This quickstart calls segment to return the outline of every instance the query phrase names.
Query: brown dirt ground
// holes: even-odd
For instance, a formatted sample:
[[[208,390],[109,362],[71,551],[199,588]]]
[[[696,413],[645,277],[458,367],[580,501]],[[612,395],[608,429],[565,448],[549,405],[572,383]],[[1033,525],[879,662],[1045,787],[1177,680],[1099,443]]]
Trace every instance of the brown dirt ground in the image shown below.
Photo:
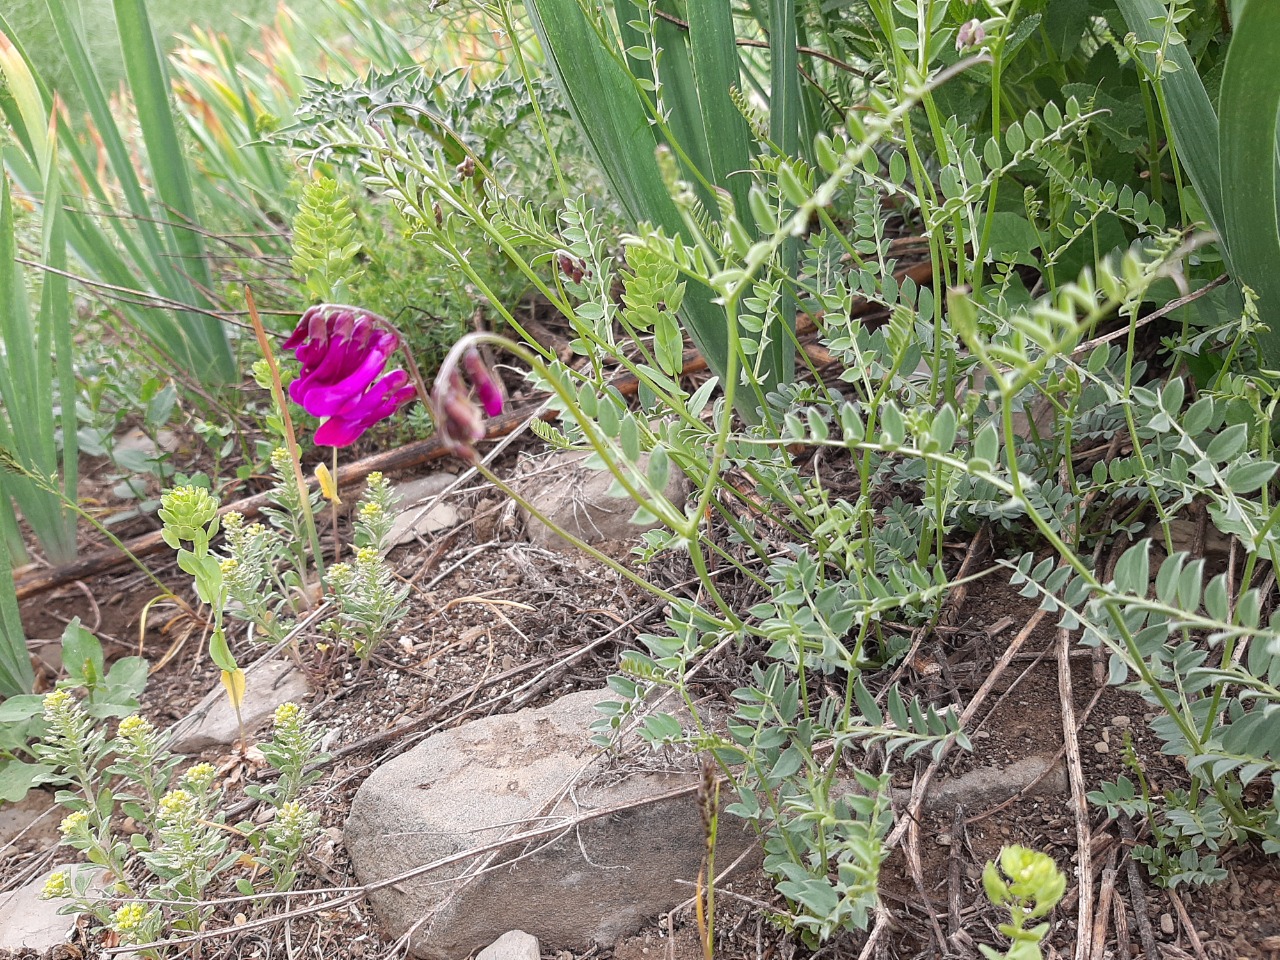
[[[344,888],[354,883],[340,833],[352,796],[370,770],[435,730],[481,716],[545,703],[567,692],[598,687],[638,632],[657,623],[657,609],[646,595],[606,569],[531,546],[497,495],[477,487],[456,497],[461,525],[398,549],[392,559],[413,588],[411,614],[363,672],[344,661],[313,669],[313,716],[332,733],[325,747],[334,755],[328,775],[312,788],[308,800],[322,811],[324,832],[308,859],[302,888]],[[911,847],[920,859],[919,886],[901,848],[890,858],[881,883],[888,928],[868,951],[866,933],[836,937],[813,957],[978,957],[977,944],[1002,944],[994,926],[1002,920],[981,894],[980,871],[1005,843],[1020,843],[1051,853],[1069,876],[1069,893],[1052,915],[1047,957],[1074,954],[1076,913],[1076,824],[1069,795],[1023,796],[1006,805],[969,811],[928,813]],[[1134,907],[1140,893],[1164,958],[1280,958],[1280,864],[1250,849],[1232,850],[1224,858],[1231,878],[1215,887],[1180,891],[1189,926],[1169,896],[1144,879],[1138,892],[1129,888],[1120,831],[1100,809],[1089,808],[1095,877],[1087,889],[1097,897],[1105,867],[1119,867],[1105,938],[1107,957],[1142,957]],[[160,725],[180,718],[217,681],[198,627],[155,608],[140,634],[140,615],[157,590],[139,574],[126,571],[31,599],[22,609],[29,636],[52,639],[74,615],[98,632],[113,657],[143,651],[152,660],[171,654],[146,691],[143,709]],[[1052,629],[1047,620],[1032,636],[986,702],[972,754],[956,753],[942,767],[943,778],[1033,755],[1052,756],[1063,747],[1063,726]],[[929,640],[903,679],[908,689],[941,705],[966,703],[1019,628],[1031,619],[1037,603],[1018,597],[998,571],[972,586],[952,627]],[[1146,725],[1151,711],[1137,696],[1101,686],[1093,655],[1077,648],[1071,676],[1087,790],[1123,771],[1123,732],[1127,731],[1151,781],[1174,786],[1186,779],[1179,764],[1161,754]],[[329,909],[319,893],[303,912],[259,931],[236,933],[229,917],[218,918],[224,931],[204,944],[202,957],[391,957],[393,946],[379,938],[363,901]],[[811,954],[767,922],[764,907],[781,912],[786,906],[757,875],[731,879],[719,901],[717,957],[790,960]],[[703,954],[690,909],[615,945],[576,955],[543,943],[544,957],[560,960],[694,960]],[[48,868],[53,814],[46,823],[0,853],[5,890]],[[204,757],[221,765],[233,800],[261,769],[230,751]],[[726,695],[735,685],[746,661],[731,655],[710,674],[706,691]],[[898,762],[895,785],[907,787],[924,762]],[[190,589],[162,559],[155,567],[177,591]],[[98,935],[87,929],[79,946],[88,950]],[[683,571],[665,570],[666,583],[682,579]],[[1130,933],[1116,936],[1120,917]],[[957,567],[965,544],[950,558]]]

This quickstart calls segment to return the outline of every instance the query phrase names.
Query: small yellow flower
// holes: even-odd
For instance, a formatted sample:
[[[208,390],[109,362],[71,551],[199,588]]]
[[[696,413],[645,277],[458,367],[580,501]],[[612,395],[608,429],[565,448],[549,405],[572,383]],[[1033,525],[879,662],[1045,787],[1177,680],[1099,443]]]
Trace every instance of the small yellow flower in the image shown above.
[[[183,778],[184,782],[200,792],[207,789],[212,783],[216,776],[217,770],[212,764],[205,762],[194,765],[186,772]]]
[[[167,817],[171,817],[190,811],[194,804],[194,798],[187,790],[178,788],[169,792],[162,797],[159,804],[161,814]]]
[[[340,591],[344,589],[350,583],[353,572],[350,564],[339,562],[330,565],[327,571],[327,577],[330,587],[335,590]]]
[[[119,934],[126,935],[134,933],[140,928],[147,918],[147,911],[144,905],[140,903],[127,903],[118,908],[113,915],[110,922],[111,928]]]
[[[75,702],[73,696],[68,690],[59,688],[47,693],[42,701],[45,717],[49,718],[65,710]]]
[[[384,476],[382,472],[378,471],[373,471],[367,475],[366,481],[369,487],[376,487],[381,485],[384,480]]]
[[[236,571],[239,566],[239,562],[234,558],[226,558],[221,561],[219,565],[221,574],[225,577],[229,577]]]
[[[284,474],[292,471],[292,460],[287,449],[283,447],[278,447],[273,449],[270,455],[270,461],[273,467],[278,473]]]
[[[382,515],[384,511],[380,504],[373,502],[369,502],[362,505],[360,511],[361,520],[370,521],[376,519]]]
[[[63,819],[59,827],[60,834],[64,837],[83,832],[86,827],[87,829],[88,815],[82,811],[77,811],[71,813]]]
[[[310,832],[316,824],[318,817],[303,804],[297,801],[291,801],[280,807],[276,815],[276,825],[284,832],[298,834],[305,834]]]
[[[302,710],[296,703],[290,702],[285,702],[278,706],[275,711],[273,721],[276,728],[294,725],[302,720]]]
[[[72,896],[74,892],[69,871],[65,870],[57,870],[50,875],[43,885],[40,896],[41,899],[57,899]]]
[[[242,525],[244,521],[244,516],[240,513],[236,511],[230,511],[222,519],[223,528],[229,531],[238,530]]]
[[[377,562],[379,558],[377,549],[373,547],[363,547],[357,550],[356,555],[357,563],[366,566],[371,565]]]
[[[137,739],[151,734],[154,728],[151,722],[135,713],[123,719],[119,724],[118,733],[120,737],[127,739]]]

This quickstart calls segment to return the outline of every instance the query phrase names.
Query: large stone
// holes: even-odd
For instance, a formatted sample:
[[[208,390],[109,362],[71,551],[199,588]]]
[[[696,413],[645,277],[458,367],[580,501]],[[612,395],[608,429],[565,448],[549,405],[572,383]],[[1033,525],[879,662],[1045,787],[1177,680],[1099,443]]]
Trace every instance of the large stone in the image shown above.
[[[55,846],[59,838],[57,828],[65,811],[55,804],[52,794],[43,789],[33,789],[20,802],[0,804],[0,846],[14,844],[23,850]]]
[[[537,938],[520,930],[514,930],[504,934],[493,943],[480,952],[475,960],[540,960],[540,945]]]
[[[659,524],[638,525],[629,522],[637,506],[630,498],[607,495],[614,479],[610,471],[589,469],[584,464],[590,455],[580,451],[554,453],[538,460],[529,474],[520,484],[520,489],[532,505],[555,526],[592,545],[630,541]],[[529,539],[535,544],[554,549],[566,549],[570,545],[554,530],[522,507]],[[678,507],[682,507],[688,492],[688,480],[673,465],[665,494]],[[648,458],[642,458],[640,465],[645,467]]]
[[[67,905],[67,900],[43,900],[40,896],[46,881],[57,869],[69,869],[74,877],[73,882],[86,872],[94,876],[89,889],[93,889],[104,872],[101,868],[79,864],[71,867],[58,867],[12,892],[0,896],[0,949],[16,953],[25,948],[42,954],[65,942],[75,925],[76,914],[60,915],[58,910]]]
[[[690,762],[661,762],[653,755],[614,769],[587,746],[595,703],[610,696],[605,690],[569,695],[546,707],[478,720],[434,736],[375,771],[358,791],[344,835],[357,877],[366,885],[389,881],[412,870],[528,830],[549,827],[595,811],[613,811],[537,843],[519,843],[502,849],[491,862],[470,858],[379,887],[370,893],[371,904],[386,934],[397,939],[411,930],[410,952],[427,960],[462,960],[511,929],[529,932],[548,949],[582,950],[613,942],[689,898],[702,861],[704,839],[695,793],[657,800],[658,796],[698,782]],[[755,837],[741,822],[726,814],[719,819],[717,862],[727,865],[749,847]],[[469,881],[445,882],[482,863],[489,869]]]
[[[306,678],[293,662],[273,659],[258,662],[246,670],[246,690],[240,713],[245,735],[252,735],[269,719],[281,703],[304,700],[308,693]],[[186,717],[174,724],[171,749],[176,753],[194,754],[213,746],[230,746],[241,736],[241,728],[236,713],[220,682]]]
[[[923,807],[932,812],[952,812],[958,803],[972,811],[1000,803],[1025,790],[1029,796],[1061,796],[1069,790],[1067,770],[1063,763],[1051,756],[1031,755],[1004,766],[983,766],[954,777],[934,778]],[[910,801],[913,792],[908,789],[893,789],[895,799],[904,804]]]
[[[397,508],[399,512],[388,538],[390,544],[395,545],[406,543],[414,539],[416,535],[423,535],[450,528],[458,522],[457,510],[449,504],[437,501],[438,496],[457,479],[454,475],[442,472],[429,474],[395,486],[395,492],[400,498]]]

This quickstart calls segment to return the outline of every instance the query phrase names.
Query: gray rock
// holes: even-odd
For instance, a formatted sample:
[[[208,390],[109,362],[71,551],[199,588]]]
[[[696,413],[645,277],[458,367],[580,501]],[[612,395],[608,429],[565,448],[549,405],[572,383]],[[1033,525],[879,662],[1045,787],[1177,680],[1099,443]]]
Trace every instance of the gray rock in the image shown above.
[[[74,882],[86,873],[92,875],[90,890],[95,889],[105,870],[86,864],[78,864],[73,866],[56,868],[12,892],[0,896],[0,949],[15,952],[27,948],[43,953],[66,941],[75,924],[76,914],[60,915],[58,911],[68,903],[64,900],[41,900],[40,895],[45,883],[57,869],[69,869],[72,873]]]
[[[433,499],[457,479],[454,475],[442,472],[429,474],[395,486],[395,492],[401,498],[397,508],[399,513],[389,535],[390,544],[395,545],[409,542],[417,535],[424,535],[452,527],[458,523],[458,514],[454,507],[446,503],[430,503]]]
[[[246,669],[246,689],[241,711],[245,735],[252,735],[269,718],[281,703],[304,700],[308,694],[306,678],[293,662],[273,659],[258,662]],[[171,749],[176,753],[193,754],[210,747],[232,745],[240,736],[240,726],[231,703],[220,682],[186,717],[174,724]]]
[[[582,464],[590,454],[578,451],[554,453],[538,460],[534,469],[520,484],[521,491],[537,509],[557,526],[589,544],[629,541],[659,524],[637,525],[629,522],[637,506],[630,498],[608,496],[614,477],[608,470],[590,470]],[[554,549],[565,549],[570,546],[561,536],[522,507],[521,511],[530,540],[537,545]],[[682,506],[688,493],[688,480],[673,465],[665,494],[678,507]],[[647,463],[647,458],[642,458],[641,467]]]
[[[558,819],[616,807],[616,812],[584,822],[548,839],[505,847],[491,860],[470,858],[371,890],[370,902],[386,934],[396,939],[410,932],[410,954],[430,960],[461,960],[510,930],[525,930],[551,948],[587,949],[594,943],[609,944],[690,897],[702,860],[704,838],[694,793],[654,801],[656,796],[697,783],[697,772],[648,759],[614,770],[587,746],[595,703],[612,695],[603,690],[568,695],[546,707],[478,720],[433,736],[375,771],[359,789],[344,833],[357,878],[367,886],[528,830],[555,825]],[[727,866],[755,839],[742,823],[726,814],[720,820],[716,861]],[[442,883],[484,863],[489,869],[468,882]]]
[[[540,944],[537,938],[521,930],[513,930],[504,934],[493,943],[480,952],[475,960],[540,960]]]
[[[64,811],[57,807],[50,792],[34,788],[21,802],[0,804],[0,847],[16,842],[22,849],[54,846],[59,838],[57,828]]]
[[[176,452],[179,448],[179,442],[173,431],[163,429],[158,431],[154,439],[139,428],[133,428],[114,438],[113,454],[118,457],[123,454],[132,455],[140,455],[147,459],[155,460],[166,454]]]
[[[1030,791],[1030,795],[1048,796],[1065,794],[1069,788],[1065,764],[1053,762],[1054,757],[1037,755],[1024,758],[1004,767],[981,767],[955,778],[935,779],[925,802],[925,810],[951,812],[958,803],[969,809],[977,809],[1004,801],[1028,787],[1038,777],[1048,772]],[[910,790],[894,790],[895,797],[904,802],[910,797]]]

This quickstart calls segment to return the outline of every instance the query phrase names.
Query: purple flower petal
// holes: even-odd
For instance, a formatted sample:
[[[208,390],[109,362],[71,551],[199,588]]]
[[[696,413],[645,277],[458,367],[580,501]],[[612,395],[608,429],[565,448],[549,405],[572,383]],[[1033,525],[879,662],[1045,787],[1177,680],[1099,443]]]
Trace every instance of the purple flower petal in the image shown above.
[[[303,395],[302,405],[310,413],[316,416],[331,416],[339,414],[345,404],[363,394],[383,372],[389,354],[379,350],[372,350],[352,372],[337,382],[323,383],[317,380],[308,387]]]
[[[388,393],[400,390],[408,380],[408,375],[405,371],[397,369],[384,376],[370,387],[364,394],[350,398],[333,414],[349,418],[362,418],[381,406]]]
[[[338,447],[346,446],[355,442],[373,424],[367,424],[361,421],[353,421],[338,417],[333,417],[321,424],[315,435],[315,442],[319,445]]]

